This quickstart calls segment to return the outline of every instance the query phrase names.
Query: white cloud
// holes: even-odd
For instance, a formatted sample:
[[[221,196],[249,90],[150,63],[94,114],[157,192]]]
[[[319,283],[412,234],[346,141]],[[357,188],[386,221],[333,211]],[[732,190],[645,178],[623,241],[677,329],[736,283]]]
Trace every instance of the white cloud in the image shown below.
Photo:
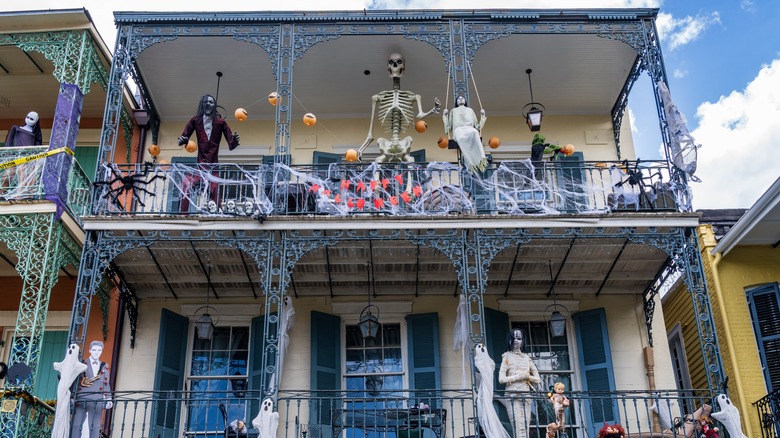
[[[626,109],[629,117],[631,127],[631,131],[634,136],[637,136],[640,132],[638,125],[639,125],[634,112],[630,106],[629,107],[628,105]]]
[[[700,15],[696,17],[688,16],[678,19],[667,13],[659,12],[656,23],[661,40],[668,42],[670,49],[674,50],[679,47],[687,44],[697,39],[706,29],[715,24],[720,24],[720,13],[716,11],[708,15]]]
[[[675,68],[673,72],[673,77],[678,79],[683,78],[686,76],[687,76],[688,72],[687,70],[682,70],[678,68]]]
[[[698,154],[699,159],[697,175],[704,182],[692,184],[694,192],[693,206],[697,209],[706,208],[739,208],[750,207],[757,199],[780,175],[780,168],[777,164],[777,152],[780,148],[780,65],[780,59],[776,59],[769,65],[765,65],[743,91],[734,91],[727,96],[721,96],[717,103],[705,102],[698,107],[697,114],[699,125],[691,134],[702,146]]]

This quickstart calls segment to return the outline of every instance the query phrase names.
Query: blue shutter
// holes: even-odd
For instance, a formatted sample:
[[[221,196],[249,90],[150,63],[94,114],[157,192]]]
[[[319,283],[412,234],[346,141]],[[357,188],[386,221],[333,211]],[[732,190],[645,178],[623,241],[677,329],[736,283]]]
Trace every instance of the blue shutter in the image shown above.
[[[490,356],[496,362],[496,370],[500,369],[500,363],[502,355],[507,349],[506,337],[509,330],[509,319],[507,314],[500,311],[485,307],[484,310],[484,317],[486,334],[486,347]],[[497,390],[504,390],[506,385],[498,383],[498,373],[494,373],[494,388]]]
[[[167,212],[180,212],[180,200],[183,195],[184,194],[180,191],[183,183],[182,176],[179,172],[169,173],[168,177],[172,179],[168,183]],[[197,156],[185,156],[183,157],[174,157],[170,160],[172,164],[192,164],[193,170],[197,165]],[[198,206],[193,202],[191,202],[189,211],[196,211]],[[190,190],[190,197],[194,196],[195,188]],[[166,168],[170,169],[173,168],[169,166]]]
[[[68,335],[68,331],[45,331],[43,337],[41,350],[38,367],[34,379],[33,394],[42,400],[56,400],[57,396],[58,374],[53,368],[53,363],[62,361],[67,349]]]
[[[154,390],[163,400],[167,395],[175,400],[169,402],[161,401],[153,404],[151,416],[152,424],[150,436],[165,438],[174,438],[179,436],[178,430],[180,414],[179,406],[175,399],[180,398],[183,387],[185,364],[189,326],[189,320],[185,317],[166,309],[162,309],[157,356],[157,362],[155,370]]]
[[[421,149],[419,150],[411,151],[410,154],[414,159],[416,164],[417,163],[422,163],[426,162],[426,153],[425,149]]]
[[[437,313],[407,315],[407,320],[409,384],[411,390],[435,390],[430,392],[415,392],[416,402],[422,401],[432,406],[440,406],[439,397],[439,391],[441,387],[440,359],[439,346],[438,317]]]
[[[582,386],[583,392],[594,391],[599,392],[615,390],[614,378],[605,311],[602,307],[597,309],[580,312],[573,315],[577,340]],[[601,397],[593,396],[585,399],[584,405],[587,423],[591,436],[596,436],[598,430],[602,427],[604,422],[613,422],[617,421],[618,410],[616,401],[608,395]]]
[[[251,394],[258,394],[251,397],[249,412],[254,413],[259,412],[261,400],[265,397],[265,392],[268,388],[268,384],[262,386],[263,370],[263,361],[264,351],[263,346],[265,334],[265,316],[260,316],[252,319],[250,329],[250,342],[249,381],[249,391],[256,391],[262,390],[262,394],[254,392]]]
[[[746,292],[751,314],[751,318],[758,347],[768,394],[780,389],[780,293],[777,282],[752,289]]]
[[[340,403],[332,400],[339,395],[335,392],[341,390],[341,321],[339,316],[312,311],[311,316],[311,371],[310,380],[314,406],[311,406],[309,424],[314,425],[320,425],[322,436],[327,436],[331,428],[324,426],[332,424],[332,408],[340,408]]]

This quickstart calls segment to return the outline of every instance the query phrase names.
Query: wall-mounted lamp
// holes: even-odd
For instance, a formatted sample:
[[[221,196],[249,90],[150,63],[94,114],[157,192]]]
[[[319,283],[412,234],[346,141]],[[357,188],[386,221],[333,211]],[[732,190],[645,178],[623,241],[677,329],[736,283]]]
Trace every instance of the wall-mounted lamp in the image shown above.
[[[540,102],[534,102],[531,78],[532,69],[527,69],[526,72],[528,76],[530,94],[531,96],[531,102],[525,105],[522,110],[523,117],[526,118],[527,124],[529,128],[532,132],[540,131],[543,114],[546,108]]]
[[[149,112],[145,109],[133,110],[133,114],[136,122],[139,127],[145,127],[149,123],[150,119]]]

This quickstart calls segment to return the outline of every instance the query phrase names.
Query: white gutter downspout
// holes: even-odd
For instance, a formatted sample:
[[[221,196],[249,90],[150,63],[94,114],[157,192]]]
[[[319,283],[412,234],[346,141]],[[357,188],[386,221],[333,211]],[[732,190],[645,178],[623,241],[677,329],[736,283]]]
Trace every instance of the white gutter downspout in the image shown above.
[[[719,275],[718,265],[722,259],[722,253],[719,252],[714,254],[714,259],[712,262],[712,271],[713,275],[715,292],[719,308],[728,350],[736,384],[740,408],[742,412],[743,425],[749,437],[753,437],[751,423],[748,419],[748,412],[746,404],[744,390],[742,384],[741,377],[734,347],[734,343],[731,334],[729,319],[727,315]]]

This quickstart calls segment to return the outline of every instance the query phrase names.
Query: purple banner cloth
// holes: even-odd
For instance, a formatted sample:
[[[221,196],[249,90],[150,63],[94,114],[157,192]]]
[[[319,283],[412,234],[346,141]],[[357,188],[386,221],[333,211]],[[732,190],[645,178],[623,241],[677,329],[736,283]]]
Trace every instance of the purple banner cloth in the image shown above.
[[[84,96],[77,85],[69,84],[61,84],[56,106],[49,146],[49,151],[65,146],[75,151],[76,143]],[[43,175],[44,190],[46,199],[56,204],[56,219],[60,218],[65,209],[68,197],[67,189],[68,177],[74,157],[66,153],[59,153],[46,158]]]

